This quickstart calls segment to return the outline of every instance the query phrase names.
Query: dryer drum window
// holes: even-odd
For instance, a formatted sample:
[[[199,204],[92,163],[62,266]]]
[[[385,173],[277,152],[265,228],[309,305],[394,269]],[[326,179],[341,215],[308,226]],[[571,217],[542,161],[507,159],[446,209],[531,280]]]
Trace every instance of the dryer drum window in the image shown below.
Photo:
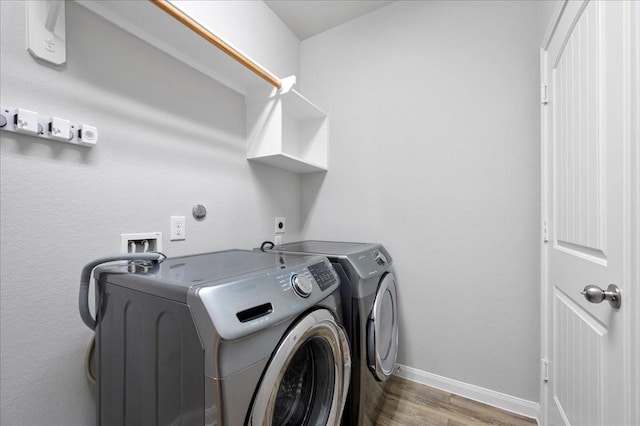
[[[249,425],[271,425],[275,426],[296,425],[338,424],[343,410],[349,384],[351,360],[347,338],[343,330],[335,321],[331,313],[323,308],[305,315],[285,336],[272,356],[257,390],[249,417]]]
[[[395,279],[391,273],[386,273],[381,280],[374,301],[372,310],[367,323],[367,362],[370,369],[378,381],[385,381],[391,376],[397,355],[398,343],[398,326],[396,301],[397,295],[396,290]]]
[[[393,345],[393,329],[395,321],[394,312],[393,298],[390,291],[388,289],[383,293],[377,297],[381,297],[380,317],[378,319],[379,331],[376,337],[378,344],[376,348],[381,359],[385,360],[388,359]]]
[[[272,418],[272,425],[289,425],[320,424],[327,421],[334,390],[332,385],[335,381],[334,360],[330,348],[324,340],[319,338],[313,338],[304,343],[293,356],[281,380],[276,397],[274,411]]]

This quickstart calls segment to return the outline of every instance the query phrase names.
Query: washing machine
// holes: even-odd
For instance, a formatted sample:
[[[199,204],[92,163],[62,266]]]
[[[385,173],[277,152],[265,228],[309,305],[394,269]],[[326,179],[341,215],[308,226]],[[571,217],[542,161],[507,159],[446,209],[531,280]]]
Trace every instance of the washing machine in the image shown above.
[[[352,354],[352,372],[351,385],[343,418],[343,425],[374,425],[384,402],[384,388],[386,380],[392,375],[398,349],[398,328],[396,280],[392,270],[392,257],[382,244],[359,243],[326,241],[301,241],[276,246],[271,250],[281,253],[289,253],[326,256],[331,262],[342,280],[341,295],[343,302],[343,315],[350,342]]]
[[[165,259],[160,263],[138,265],[134,264],[104,265],[95,269],[96,285],[96,326],[97,424],[102,425],[339,425],[350,380],[351,359],[348,340],[341,322],[340,280],[332,265],[325,257],[290,255],[239,250],[217,252]]]

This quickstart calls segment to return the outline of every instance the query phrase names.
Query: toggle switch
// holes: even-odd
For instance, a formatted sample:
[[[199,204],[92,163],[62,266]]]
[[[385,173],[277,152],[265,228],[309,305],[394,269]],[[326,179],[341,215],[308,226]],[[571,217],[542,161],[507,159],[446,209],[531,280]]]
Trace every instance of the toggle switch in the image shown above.
[[[88,145],[92,146],[96,144],[98,139],[98,133],[97,128],[83,123],[78,131],[78,135],[79,143],[84,145]]]
[[[15,118],[16,131],[27,134],[36,135],[39,133],[38,119],[38,115],[36,112],[20,108],[18,108]]]
[[[51,134],[51,138],[57,140],[66,142],[70,140],[70,121],[56,117],[53,117],[51,122],[49,124],[49,130]]]

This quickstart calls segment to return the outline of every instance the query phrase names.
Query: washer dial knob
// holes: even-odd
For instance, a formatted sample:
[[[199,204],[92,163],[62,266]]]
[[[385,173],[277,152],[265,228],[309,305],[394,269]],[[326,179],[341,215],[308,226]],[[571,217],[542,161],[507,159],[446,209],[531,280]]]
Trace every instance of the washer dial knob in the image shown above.
[[[374,259],[379,265],[383,265],[387,263],[387,259],[385,255],[381,252],[379,251],[375,251],[373,255]]]
[[[306,276],[301,274],[293,274],[291,277],[291,283],[293,290],[294,288],[295,293],[302,297],[306,298],[311,294],[312,290],[312,283],[310,279]]]

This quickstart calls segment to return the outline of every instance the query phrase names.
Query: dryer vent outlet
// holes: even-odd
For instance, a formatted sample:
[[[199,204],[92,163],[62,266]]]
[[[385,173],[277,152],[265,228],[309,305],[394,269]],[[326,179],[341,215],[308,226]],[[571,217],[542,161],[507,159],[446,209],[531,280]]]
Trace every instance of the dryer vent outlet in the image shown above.
[[[121,253],[136,253],[155,252],[153,251],[162,252],[162,232],[154,232],[150,233],[141,233],[121,234]]]

